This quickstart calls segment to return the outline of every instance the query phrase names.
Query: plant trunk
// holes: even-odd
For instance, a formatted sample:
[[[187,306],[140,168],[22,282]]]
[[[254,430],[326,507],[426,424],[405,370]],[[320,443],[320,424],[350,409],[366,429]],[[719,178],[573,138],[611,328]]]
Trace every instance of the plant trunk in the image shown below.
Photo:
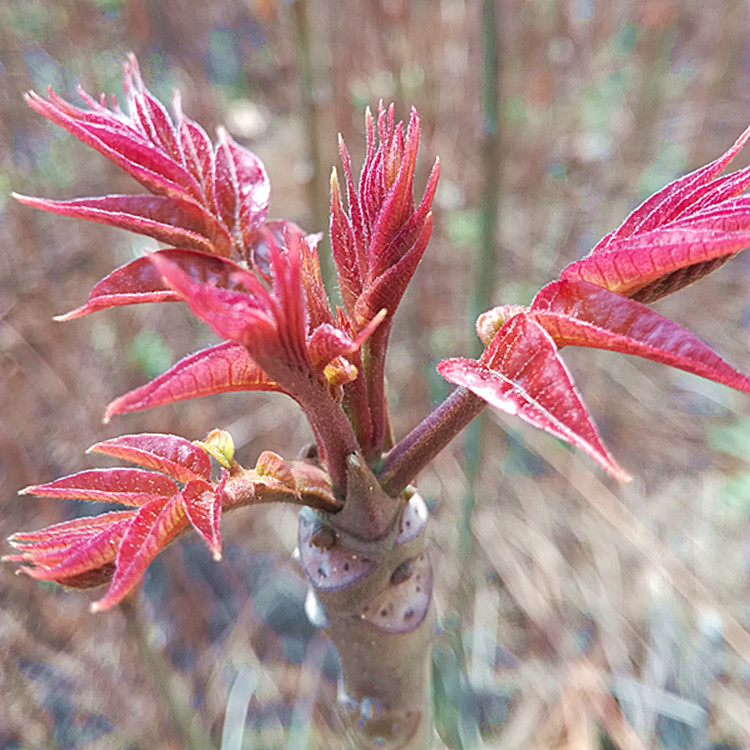
[[[386,495],[360,455],[349,456],[347,496],[343,511],[330,515],[306,508],[300,513],[298,545],[299,559],[310,584],[306,609],[313,624],[323,628],[340,653],[341,667],[339,698],[347,712],[356,748],[430,748],[432,738],[431,697],[431,665],[434,617],[432,602],[433,573],[425,541],[427,509],[420,495],[406,491],[398,499]]]

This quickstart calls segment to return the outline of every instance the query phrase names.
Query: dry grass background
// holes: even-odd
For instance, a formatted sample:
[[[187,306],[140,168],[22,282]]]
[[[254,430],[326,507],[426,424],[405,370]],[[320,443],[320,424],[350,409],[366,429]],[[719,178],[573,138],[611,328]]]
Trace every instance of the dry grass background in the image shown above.
[[[118,91],[124,52],[136,51],[146,79],[163,99],[181,87],[185,111],[210,129],[223,122],[265,160],[272,178],[272,215],[295,219],[311,230],[324,229],[320,205],[340,130],[360,163],[363,106],[393,100],[401,118],[414,103],[423,117],[422,178],[437,153],[443,164],[434,235],[392,345],[390,383],[396,433],[402,436],[446,390],[432,368],[438,358],[472,351],[472,289],[477,274],[491,274],[494,302],[522,303],[622,219],[633,204],[672,178],[722,153],[748,124],[748,8],[738,0],[526,0],[498,0],[501,116],[499,234],[493,263],[476,268],[483,179],[481,3],[477,0],[296,0],[174,0],[1,0],[0,15],[0,526],[3,536],[89,511],[69,503],[15,497],[19,488],[95,465],[82,451],[98,440],[124,433],[158,430],[198,438],[217,425],[231,430],[248,465],[265,448],[291,456],[310,435],[298,412],[283,400],[261,395],[221,396],[100,422],[105,404],[211,337],[177,305],[114,310],[61,326],[50,318],[80,304],[96,280],[146,246],[140,237],[26,210],[6,197],[9,190],[60,198],[133,188],[109,163],[50,127],[23,106],[22,91],[49,85],[72,95],[78,80],[90,91]],[[432,529],[438,573],[437,600],[442,625],[436,655],[437,719],[447,746],[470,748],[689,748],[750,746],[746,548],[750,502],[750,403],[747,397],[649,363],[592,351],[564,353],[611,449],[636,479],[629,487],[615,487],[585,459],[514,421],[487,414],[481,432],[481,459],[475,471],[471,443],[458,440],[420,478],[421,491],[435,507]],[[126,606],[104,615],[89,615],[87,594],[69,593],[0,571],[0,748],[206,748],[329,748],[347,747],[337,732],[333,658],[302,614],[303,583],[291,559],[296,519],[282,508],[263,508],[225,523],[226,561],[216,566],[196,542],[173,545],[150,569],[142,592]],[[658,310],[692,329],[740,369],[750,370],[748,277],[750,258],[741,256],[709,279],[660,304]]]

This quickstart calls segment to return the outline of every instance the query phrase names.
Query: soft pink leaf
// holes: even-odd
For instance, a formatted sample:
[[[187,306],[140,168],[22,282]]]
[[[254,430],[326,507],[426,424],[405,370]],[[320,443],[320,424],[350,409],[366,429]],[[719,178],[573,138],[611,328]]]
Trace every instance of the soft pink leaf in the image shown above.
[[[148,383],[114,400],[107,408],[105,420],[109,420],[113,415],[145,409],[186,399],[233,391],[256,390],[284,392],[277,384],[270,380],[252,359],[244,346],[231,342],[225,342],[184,358],[167,371]]]
[[[187,525],[187,520],[181,494],[177,493],[169,499],[152,500],[140,508],[119,545],[116,561],[116,569],[109,588],[104,597],[92,605],[92,612],[102,611],[110,608],[121,601],[139,582],[146,568],[153,560]]]
[[[595,285],[580,281],[565,280],[551,283],[539,292],[532,303],[531,314],[552,337],[558,346],[572,345],[599,348],[639,356],[677,368],[746,392],[750,392],[750,379],[738,372],[690,332],[635,300],[625,298]]]
[[[511,319],[499,332],[480,361],[459,358],[444,360],[438,364],[438,372],[451,383],[463,386],[498,409],[516,416],[582,450],[620,481],[628,481],[629,477],[616,463],[605,447],[579,393],[558,353],[554,341],[538,323],[521,314]]]
[[[149,433],[123,436],[95,444],[88,452],[100,453],[131,462],[147,468],[163,472],[182,483],[197,479],[209,480],[211,472],[211,463],[208,454],[202,449],[184,438],[174,435]]]
[[[75,499],[103,502],[112,502],[130,506],[141,506],[155,497],[173,495],[177,490],[175,483],[163,474],[137,469],[123,469],[95,469],[80,472],[76,474],[58,479],[46,484],[26,487],[20,493],[48,497]]]

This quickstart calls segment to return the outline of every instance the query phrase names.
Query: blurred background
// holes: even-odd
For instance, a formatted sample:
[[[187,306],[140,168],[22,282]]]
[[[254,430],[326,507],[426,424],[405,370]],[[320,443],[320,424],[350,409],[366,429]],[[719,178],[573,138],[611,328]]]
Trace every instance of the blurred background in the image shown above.
[[[74,100],[79,83],[89,92],[121,93],[121,64],[134,51],[150,89],[166,102],[179,87],[185,112],[211,132],[221,123],[265,161],[272,183],[271,216],[295,220],[311,232],[327,230],[327,186],[339,131],[361,165],[364,107],[393,101],[400,119],[415,105],[423,121],[419,190],[437,154],[442,162],[433,240],[402,308],[391,347],[389,393],[396,436],[402,436],[449,390],[433,369],[439,358],[477,353],[473,319],[490,304],[528,303],[536,290],[618,224],[635,204],[667,182],[723,153],[749,123],[748,5],[740,0],[496,0],[210,0],[1,0],[0,22],[0,536],[96,511],[73,502],[16,497],[18,489],[107,462],[83,455],[88,445],[119,434],[154,430],[199,439],[217,425],[232,431],[241,463],[251,466],[264,448],[292,458],[311,435],[295,406],[272,394],[224,395],[101,421],[108,401],[157,374],[184,355],[214,341],[179,305],[123,307],[62,325],[50,319],[83,303],[95,281],[150,246],[144,237],[28,210],[11,200],[9,191],[56,198],[141,190],[111,164],[26,108],[22,92],[52,88]],[[747,396],[652,363],[600,352],[566,350],[565,357],[611,451],[636,480],[616,488],[591,462],[516,421],[488,413],[423,473],[418,486],[434,511],[432,527],[440,628],[435,657],[436,721],[448,748],[738,748],[750,745],[747,537],[750,506],[750,402]],[[225,560],[218,564],[191,538],[171,547],[149,568],[143,588],[127,605],[94,617],[87,610],[96,593],[68,592],[0,571],[0,748],[345,748],[335,710],[335,656],[303,616],[304,583],[291,557],[297,522],[290,509],[266,507],[233,515],[224,523]],[[750,372],[749,255],[741,256],[702,283],[658,304],[657,310],[691,329],[739,369]]]

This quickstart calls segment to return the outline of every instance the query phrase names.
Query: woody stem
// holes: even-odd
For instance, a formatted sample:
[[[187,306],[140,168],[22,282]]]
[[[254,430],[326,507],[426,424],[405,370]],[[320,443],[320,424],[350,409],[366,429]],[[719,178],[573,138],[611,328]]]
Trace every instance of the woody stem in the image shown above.
[[[385,491],[392,496],[398,495],[439,452],[484,409],[487,403],[465,388],[458,387],[418,425],[386,454],[377,474],[378,480]]]

